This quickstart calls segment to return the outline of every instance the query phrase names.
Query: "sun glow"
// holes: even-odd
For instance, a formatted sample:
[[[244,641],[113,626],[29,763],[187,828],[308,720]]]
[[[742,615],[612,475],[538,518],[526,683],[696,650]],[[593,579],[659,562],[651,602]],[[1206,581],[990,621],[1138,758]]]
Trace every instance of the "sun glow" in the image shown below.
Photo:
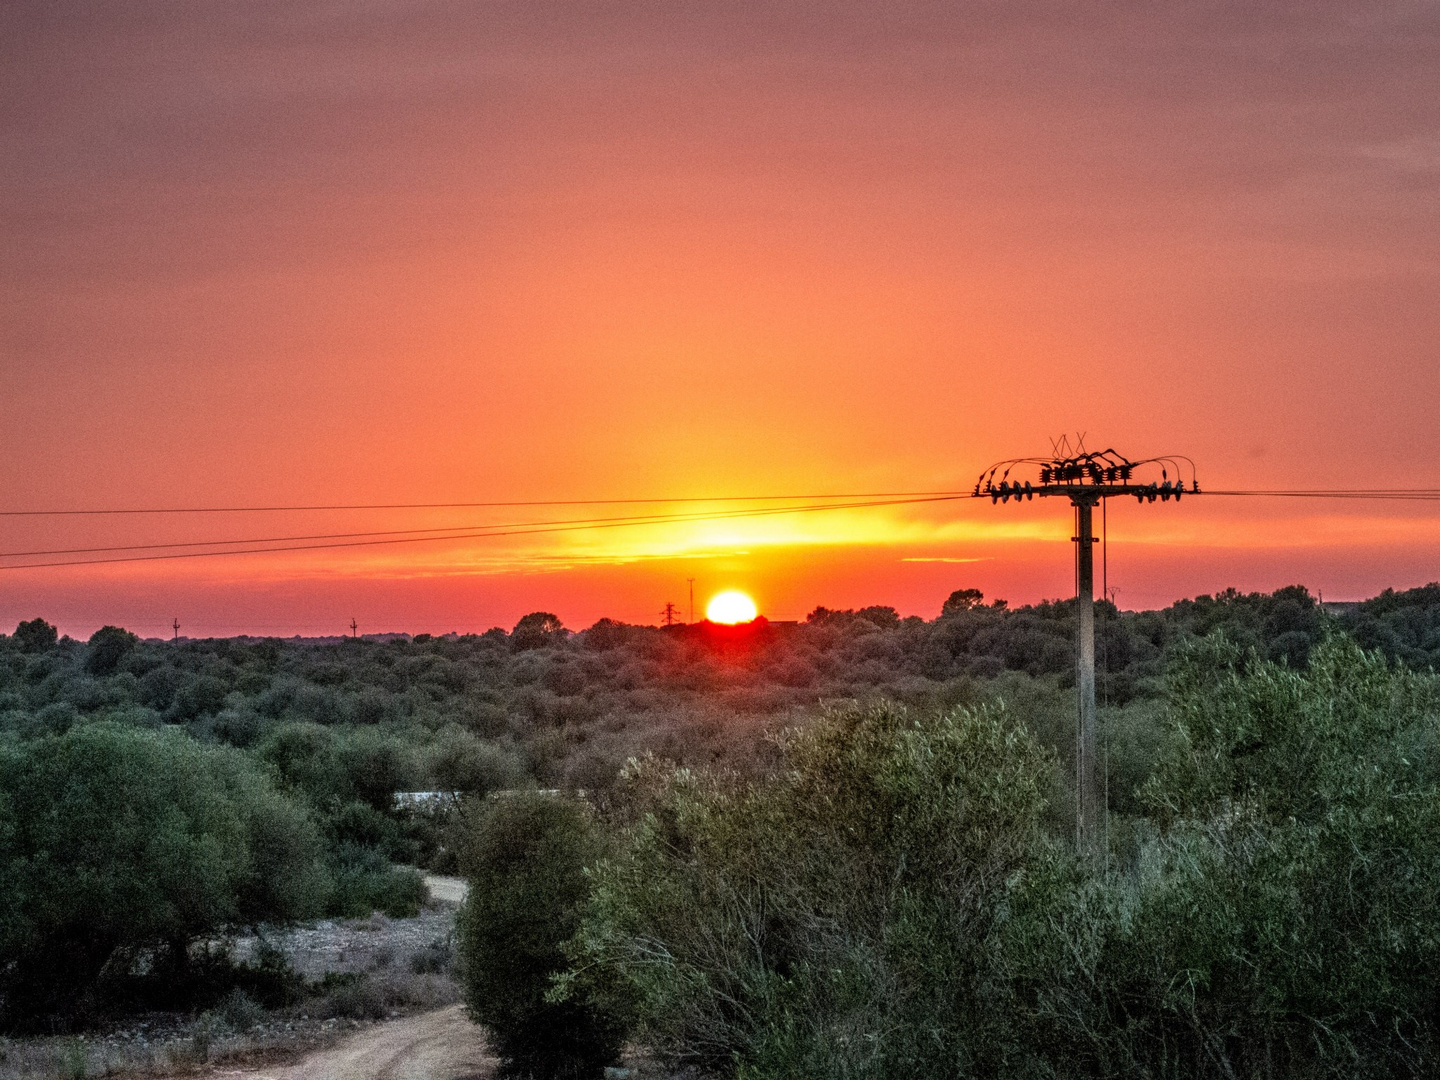
[[[706,608],[706,616],[709,622],[732,625],[753,621],[757,616],[758,612],[755,602],[746,594],[737,590],[728,590],[720,593],[711,599]]]

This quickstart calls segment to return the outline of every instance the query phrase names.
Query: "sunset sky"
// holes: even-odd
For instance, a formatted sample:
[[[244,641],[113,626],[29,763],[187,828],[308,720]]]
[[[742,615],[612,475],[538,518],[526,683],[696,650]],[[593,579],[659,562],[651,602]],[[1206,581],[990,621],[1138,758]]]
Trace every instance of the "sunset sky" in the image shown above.
[[[1324,3],[697,3],[397,2],[219,4],[13,0],[1,9],[0,510],[674,498],[969,489],[993,460],[1045,452],[1062,431],[1134,456],[1188,453],[1206,489],[1435,487],[1440,396],[1440,3]],[[950,590],[969,585],[1020,604],[1073,588],[1068,508],[964,501],[359,548],[0,572],[0,630],[40,614],[76,636],[113,622],[146,634],[305,633],[483,630],[541,608],[579,629],[602,616],[653,623],[663,603],[743,588],[772,619],[877,602],[932,618]],[[1109,580],[1122,607],[1148,607],[1232,585],[1247,590],[1302,583],[1332,600],[1440,579],[1440,505],[1205,497],[1110,510]],[[717,510],[707,504],[124,517],[0,517],[3,553]]]

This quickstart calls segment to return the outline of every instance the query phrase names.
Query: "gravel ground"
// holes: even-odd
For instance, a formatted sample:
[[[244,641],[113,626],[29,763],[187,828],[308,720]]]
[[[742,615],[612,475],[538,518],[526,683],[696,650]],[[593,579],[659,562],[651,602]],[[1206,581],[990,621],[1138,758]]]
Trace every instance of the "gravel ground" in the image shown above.
[[[298,973],[308,980],[316,980],[328,973],[361,973],[392,964],[406,965],[416,955],[449,942],[454,932],[455,908],[449,905],[422,911],[416,919],[391,919],[378,913],[365,920],[323,921],[266,936],[265,941],[282,950]],[[238,962],[254,961],[261,938],[251,936],[235,941],[235,957]]]
[[[315,981],[328,973],[361,973],[393,963],[404,966],[416,955],[449,942],[453,937],[455,912],[465,895],[466,885],[463,879],[428,875],[425,879],[433,904],[416,918],[395,920],[378,913],[365,920],[323,921],[267,936],[265,940],[280,949],[304,978]],[[235,958],[242,963],[253,960],[261,939],[251,936],[235,941]]]

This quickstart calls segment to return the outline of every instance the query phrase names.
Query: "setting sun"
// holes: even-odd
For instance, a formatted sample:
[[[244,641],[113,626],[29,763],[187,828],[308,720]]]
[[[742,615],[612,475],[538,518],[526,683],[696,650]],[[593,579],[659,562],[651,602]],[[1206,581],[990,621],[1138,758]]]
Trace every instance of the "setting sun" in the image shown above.
[[[728,590],[718,594],[711,599],[706,609],[706,616],[709,621],[722,624],[738,624],[753,621],[758,613],[755,602],[746,594],[737,590]]]

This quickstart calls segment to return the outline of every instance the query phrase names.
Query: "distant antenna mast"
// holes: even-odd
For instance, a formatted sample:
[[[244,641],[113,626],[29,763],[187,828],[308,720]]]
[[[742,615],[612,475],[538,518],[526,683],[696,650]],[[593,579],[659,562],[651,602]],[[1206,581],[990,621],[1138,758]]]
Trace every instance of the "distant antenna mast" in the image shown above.
[[[1135,496],[1140,503],[1177,500],[1185,493],[1200,494],[1193,462],[1182,456],[1165,456],[1133,462],[1110,449],[1091,453],[1084,448],[1084,433],[1072,445],[1067,435],[1052,441],[1052,459],[1026,458],[1000,462],[981,474],[973,492],[975,496],[989,495],[993,502],[1030,500],[1037,496],[1066,496],[1074,505],[1076,524],[1076,572],[1078,621],[1077,650],[1078,725],[1076,758],[1077,782],[1077,847],[1083,852],[1100,855],[1103,843],[1104,779],[1101,775],[1096,709],[1093,573],[1093,508],[1105,499],[1120,495]],[[1023,466],[1038,466],[1038,484],[1008,480],[1011,473]],[[1160,482],[1137,482],[1136,473],[1152,473],[1157,468],[1161,472]],[[1191,478],[1187,489],[1182,472],[1189,471]]]
[[[678,620],[679,611],[676,605],[672,602],[667,602],[660,613],[664,621],[664,626],[673,626]]]
[[[689,617],[688,622],[693,624],[695,620],[694,591],[695,578],[687,578],[689,589]]]
[[[353,616],[350,624],[349,624],[352,631],[352,637],[358,640],[358,624]]]
[[[174,640],[178,642],[178,632],[180,628],[177,616],[172,623],[174,634]]]

